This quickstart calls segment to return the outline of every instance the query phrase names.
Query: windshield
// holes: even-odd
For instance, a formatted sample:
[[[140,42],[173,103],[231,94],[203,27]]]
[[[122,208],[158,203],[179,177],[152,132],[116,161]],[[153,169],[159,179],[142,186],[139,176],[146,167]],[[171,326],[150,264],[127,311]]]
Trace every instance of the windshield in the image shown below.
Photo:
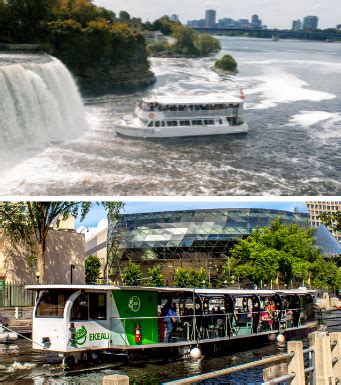
[[[36,311],[36,318],[63,318],[64,310],[66,302],[70,296],[74,292],[70,290],[48,290],[43,293],[39,300]]]

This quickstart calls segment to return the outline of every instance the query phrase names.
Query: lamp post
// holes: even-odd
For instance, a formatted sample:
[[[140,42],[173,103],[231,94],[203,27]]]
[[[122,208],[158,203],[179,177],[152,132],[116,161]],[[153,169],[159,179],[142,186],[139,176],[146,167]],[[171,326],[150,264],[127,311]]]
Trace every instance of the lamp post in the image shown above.
[[[223,281],[224,285],[224,288],[227,288],[227,280],[225,280]]]
[[[40,272],[36,272],[36,282],[39,286],[40,283],[39,281],[40,279]]]
[[[202,286],[204,289],[206,282],[204,279],[202,282]]]
[[[70,282],[72,286],[73,283],[73,270],[75,269],[75,265],[71,264],[70,267]]]
[[[173,285],[174,283],[176,269],[174,265],[170,266],[169,264],[168,268],[172,268],[173,270]]]

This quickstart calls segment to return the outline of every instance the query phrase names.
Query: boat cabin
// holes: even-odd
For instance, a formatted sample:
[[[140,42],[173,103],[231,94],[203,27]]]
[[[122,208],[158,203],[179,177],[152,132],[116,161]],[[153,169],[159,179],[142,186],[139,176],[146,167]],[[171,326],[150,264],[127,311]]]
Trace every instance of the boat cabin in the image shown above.
[[[194,289],[101,286],[97,285],[33,285],[26,288],[37,292],[37,299],[34,310],[33,321],[33,349],[46,349],[65,353],[97,349],[102,350],[114,349],[121,350],[162,346],[173,343],[187,345],[192,342],[237,338],[247,335],[277,332],[286,329],[302,327],[314,319],[312,294],[304,290],[286,290],[282,291],[264,290]]]

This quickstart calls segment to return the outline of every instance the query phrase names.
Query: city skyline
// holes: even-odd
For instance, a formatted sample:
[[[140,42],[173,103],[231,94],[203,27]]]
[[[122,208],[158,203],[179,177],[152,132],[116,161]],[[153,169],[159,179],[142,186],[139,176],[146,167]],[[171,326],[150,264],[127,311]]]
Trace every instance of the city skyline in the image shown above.
[[[216,10],[217,16],[217,20],[221,18],[228,17],[235,19],[251,18],[252,14],[258,14],[265,24],[270,28],[290,29],[293,20],[302,19],[306,16],[317,16],[319,19],[319,27],[323,29],[326,28],[335,28],[337,24],[340,24],[341,4],[338,0],[328,0],[324,2],[316,0],[305,1],[304,3],[288,0],[285,4],[277,0],[273,1],[267,0],[243,0],[242,2],[227,4],[222,0],[171,0],[166,3],[162,3],[155,0],[146,0],[142,3],[137,0],[117,0],[114,5],[111,0],[95,0],[94,3],[112,10],[118,14],[120,10],[126,10],[133,16],[140,17],[145,21],[147,20],[152,21],[164,15],[168,15],[175,14],[179,15],[180,21],[185,24],[190,20],[204,18],[206,10],[211,9]]]

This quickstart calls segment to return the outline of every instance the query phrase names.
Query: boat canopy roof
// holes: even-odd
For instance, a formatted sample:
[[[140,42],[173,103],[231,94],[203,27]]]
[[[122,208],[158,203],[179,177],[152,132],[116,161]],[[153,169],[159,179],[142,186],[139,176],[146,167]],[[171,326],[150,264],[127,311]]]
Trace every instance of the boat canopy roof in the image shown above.
[[[194,293],[200,295],[222,295],[226,294],[238,296],[239,295],[250,295],[271,296],[277,294],[289,295],[290,294],[303,294],[316,293],[312,290],[307,290],[307,288],[280,290],[269,290],[247,289],[227,289],[229,288],[222,289],[178,288],[160,287],[162,288],[150,287],[122,286],[106,285],[55,285],[28,285],[24,287],[28,290],[74,290],[105,291],[113,291],[111,290],[120,291],[155,291],[163,293],[182,292]]]
[[[182,95],[174,96],[154,96],[143,98],[142,101],[149,104],[152,103],[158,103],[164,105],[194,105],[198,104],[203,105],[213,104],[236,103],[240,104],[244,102],[239,98],[232,96],[224,94],[216,94],[212,95],[197,95],[189,96],[191,95],[181,96]]]

